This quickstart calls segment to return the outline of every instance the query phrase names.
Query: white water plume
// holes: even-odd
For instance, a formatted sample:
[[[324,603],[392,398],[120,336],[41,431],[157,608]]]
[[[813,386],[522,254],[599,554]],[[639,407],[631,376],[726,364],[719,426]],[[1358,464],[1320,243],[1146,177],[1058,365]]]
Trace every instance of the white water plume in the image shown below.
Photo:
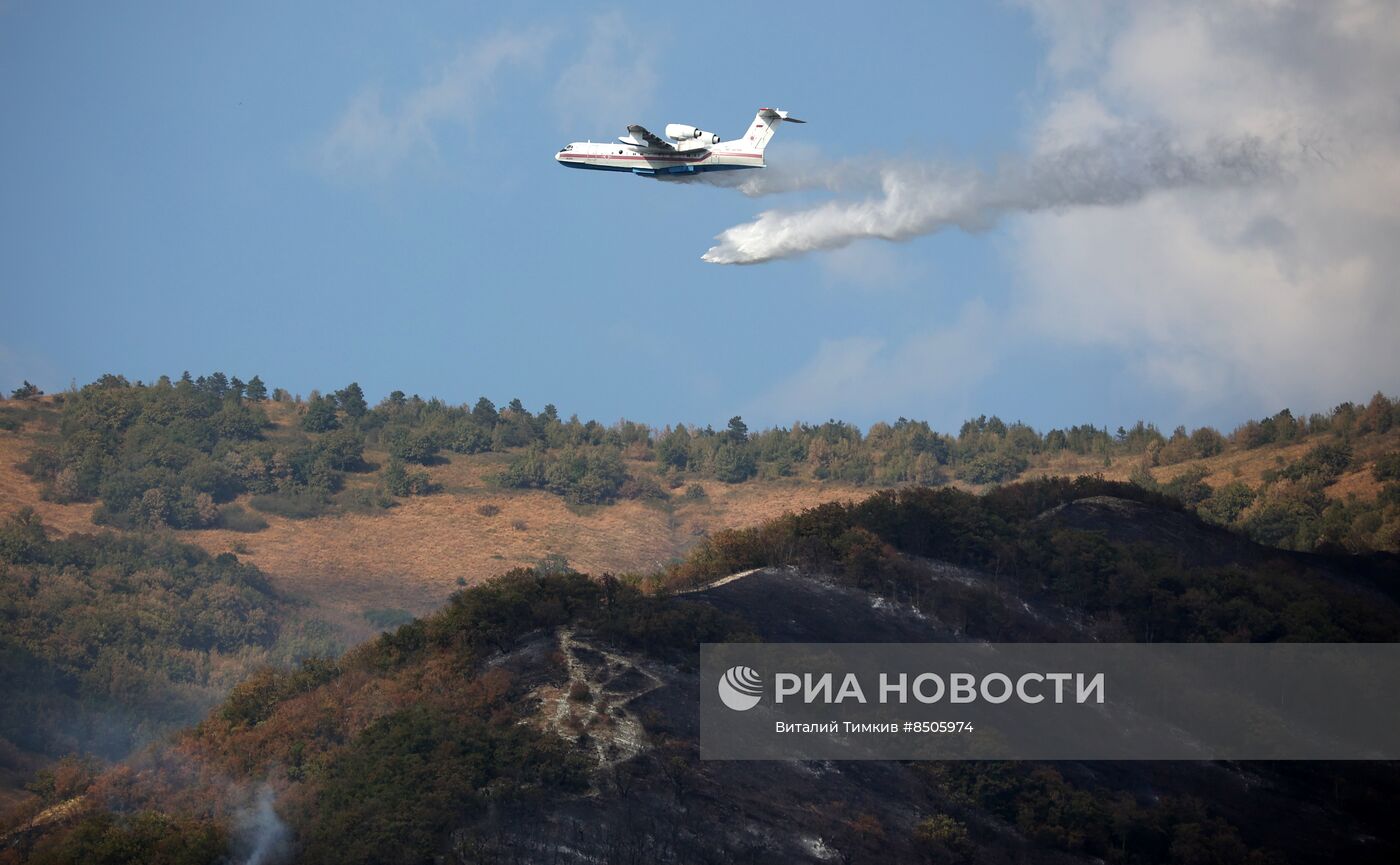
[[[826,171],[807,163],[769,177],[717,181],[753,196],[821,187],[838,191],[876,182],[879,193],[858,201],[836,200],[801,209],[764,211],[753,221],[725,230],[702,259],[717,264],[754,264],[843,246],[865,237],[901,241],[953,227],[972,232],[988,229],[1005,213],[1092,206],[1117,206],[1135,202],[1155,191],[1191,187],[1220,188],[1251,185],[1286,175],[1286,154],[1304,151],[1254,137],[1215,140],[1195,147],[1175,143],[1162,133],[1118,130],[1088,144],[1077,144],[1004,165],[990,173],[938,164],[892,161],[870,164],[849,161],[828,166]]]

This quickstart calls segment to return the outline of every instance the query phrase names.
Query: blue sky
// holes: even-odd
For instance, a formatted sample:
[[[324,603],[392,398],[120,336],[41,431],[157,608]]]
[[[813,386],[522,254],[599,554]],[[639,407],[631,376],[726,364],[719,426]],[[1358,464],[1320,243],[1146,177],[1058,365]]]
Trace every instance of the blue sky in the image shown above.
[[[30,378],[51,391],[113,371],[137,378],[220,369],[303,393],[359,381],[373,399],[395,388],[462,403],[483,394],[588,417],[719,424],[737,412],[760,426],[797,420],[927,418],[943,429],[984,411],[1046,427],[1081,422],[1233,423],[1287,403],[1308,411],[1395,386],[1400,365],[1353,363],[1303,386],[1262,372],[1213,343],[1197,346],[1188,365],[1174,361],[1173,335],[1142,331],[1160,318],[1150,300],[1084,326],[1128,337],[1038,326],[1064,305],[1041,275],[1152,282],[1154,271],[1077,272],[1096,228],[1064,224],[1064,210],[994,219],[977,231],[945,230],[897,243],[863,239],[840,249],[740,268],[701,262],[716,235],[771,208],[820,207],[838,189],[756,199],[725,189],[559,169],[551,156],[566,141],[617,136],[630,123],[688,122],[734,136],[760,104],[789,109],[809,125],[783,127],[768,153],[769,165],[869,160],[989,171],[1036,149],[1083,92],[1113,116],[1139,116],[1141,95],[1115,85],[1111,39],[1132,35],[1120,21],[1063,21],[1031,4],[905,3],[885,14],[853,15],[837,4],[709,4],[689,15],[685,4],[293,4],[243,4],[214,11],[185,4],[59,4],[12,0],[0,5],[0,245],[0,385]],[[1064,56],[1085,38],[1099,39],[1099,53],[1080,63]],[[1164,193],[1195,219],[1189,193]]]

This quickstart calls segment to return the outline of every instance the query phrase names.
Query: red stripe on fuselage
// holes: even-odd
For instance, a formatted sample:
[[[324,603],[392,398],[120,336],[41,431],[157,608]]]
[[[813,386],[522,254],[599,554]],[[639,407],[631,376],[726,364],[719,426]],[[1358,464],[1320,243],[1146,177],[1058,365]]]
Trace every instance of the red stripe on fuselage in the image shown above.
[[[712,152],[700,157],[690,157],[682,155],[663,155],[590,154],[572,153],[561,154],[562,159],[600,159],[623,160],[699,162],[710,156],[730,156],[746,158],[762,158],[762,154],[736,153],[716,153]]]

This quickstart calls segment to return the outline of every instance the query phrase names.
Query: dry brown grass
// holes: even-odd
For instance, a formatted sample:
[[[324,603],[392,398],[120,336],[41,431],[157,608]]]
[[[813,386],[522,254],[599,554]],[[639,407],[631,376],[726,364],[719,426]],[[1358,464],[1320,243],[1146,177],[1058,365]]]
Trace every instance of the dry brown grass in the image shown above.
[[[724,527],[755,524],[783,513],[832,500],[859,498],[870,490],[834,485],[755,483],[733,486],[707,483],[708,499],[695,502],[675,500],[673,508],[630,500],[606,507],[576,508],[545,492],[494,489],[484,479],[499,468],[499,458],[453,456],[448,463],[428,470],[445,491],[435,495],[401,500],[390,510],[376,514],[344,514],[299,521],[264,515],[270,527],[253,535],[208,529],[183,535],[215,553],[240,548],[240,557],[259,565],[286,590],[347,611],[394,606],[422,613],[437,607],[458,585],[458,577],[472,583],[517,566],[528,566],[551,554],[563,555],[576,567],[589,573],[649,572],[684,554],[703,534]],[[487,502],[501,508],[498,514],[487,516],[477,510]],[[354,483],[369,483],[362,475]]]
[[[334,619],[351,623],[364,609],[400,607],[420,614],[435,609],[463,581],[473,583],[518,566],[528,566],[549,555],[562,555],[577,568],[592,573],[649,572],[684,554],[706,534],[721,528],[753,525],[788,512],[831,501],[864,498],[874,489],[805,480],[755,481],[733,486],[705,479],[706,498],[685,500],[676,489],[669,503],[626,501],[607,507],[572,507],[551,493],[496,489],[489,480],[511,459],[507,454],[453,455],[427,470],[443,491],[431,496],[401,500],[390,510],[371,514],[340,514],[300,521],[264,514],[269,528],[251,535],[222,530],[183,532],[180,537],[216,553],[232,551],[263,569],[284,592],[312,600]],[[19,432],[0,432],[0,515],[32,505],[48,525],[59,532],[92,531],[93,504],[61,505],[40,500],[38,485],[16,468],[44,430],[31,423]],[[1203,465],[1212,487],[1239,480],[1258,487],[1265,472],[1302,456],[1315,441],[1295,445],[1228,452],[1209,459],[1153,469],[1155,478],[1166,482],[1193,465]],[[1099,474],[1125,481],[1138,460],[1117,456],[1108,467],[1098,458],[1062,453],[1035,463],[1025,476]],[[1341,477],[1327,492],[1335,497],[1373,498],[1380,489],[1366,465]],[[291,434],[297,413],[295,406],[268,404],[274,436]],[[1381,453],[1400,447],[1399,429],[1383,439],[1372,439],[1357,456],[1368,463]],[[378,482],[375,473],[350,474],[347,487],[369,487]],[[386,455],[369,450],[366,459],[381,463]],[[631,461],[633,471],[650,471],[650,464]]]
[[[1296,460],[1318,443],[1314,439],[1303,443],[1274,447],[1263,447],[1252,450],[1231,451],[1213,457],[1155,469],[1152,474],[1160,481],[1168,481],[1197,466],[1205,468],[1208,472],[1204,481],[1214,488],[1235,481],[1241,481],[1255,488],[1262,484],[1264,472],[1278,469]]]
[[[18,432],[0,431],[0,515],[8,515],[24,507],[32,507],[38,512],[46,525],[63,533],[95,530],[91,520],[95,505],[90,503],[63,505],[41,500],[39,485],[17,467],[28,458],[35,443],[34,431],[31,423]]]
[[[488,481],[510,457],[488,454],[472,457],[456,455],[427,470],[444,491],[431,496],[399,500],[395,507],[377,514],[339,514],[301,521],[263,514],[269,528],[250,534],[215,529],[179,533],[180,537],[215,553],[232,551],[264,570],[281,590],[308,599],[341,617],[353,617],[365,609],[399,607],[421,614],[436,608],[458,587],[459,576],[471,584],[517,566],[529,566],[550,554],[564,555],[576,568],[593,573],[649,572],[682,555],[706,533],[725,527],[752,525],[788,512],[835,500],[861,498],[870,488],[794,482],[752,482],[735,486],[706,481],[707,498],[688,502],[676,496],[671,507],[629,500],[607,507],[573,508],[551,493],[496,489]],[[40,500],[38,484],[17,469],[33,444],[31,429],[0,433],[0,514],[34,506],[49,527],[63,533],[95,531],[92,503],[62,505]],[[374,485],[373,474],[350,475],[348,487]],[[289,423],[291,412],[279,405],[270,412],[281,427]],[[477,508],[489,502],[501,512],[486,517]],[[383,453],[367,452],[371,462],[383,461]]]
[[[1329,436],[1314,436],[1300,443],[1280,446],[1266,446],[1251,450],[1229,450],[1213,457],[1149,469],[1158,482],[1167,482],[1190,470],[1200,467],[1206,468],[1205,482],[1215,488],[1239,480],[1257,489],[1263,482],[1265,473],[1296,461],[1319,443],[1334,441]],[[1379,493],[1382,485],[1371,475],[1371,464],[1382,454],[1400,449],[1400,429],[1381,436],[1370,436],[1355,452],[1356,467],[1325,489],[1328,498],[1344,500],[1351,494],[1364,501],[1373,500]],[[1100,474],[1110,480],[1126,481],[1139,463],[1139,457],[1115,456],[1110,466],[1104,466],[1102,457],[1083,456],[1065,452],[1038,461],[1026,472],[1026,476]]]

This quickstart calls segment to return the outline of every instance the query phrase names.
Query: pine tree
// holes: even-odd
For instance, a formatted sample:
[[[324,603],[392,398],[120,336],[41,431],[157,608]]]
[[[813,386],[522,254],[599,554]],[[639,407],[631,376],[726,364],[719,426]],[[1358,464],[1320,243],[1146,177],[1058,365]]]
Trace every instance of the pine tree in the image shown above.
[[[740,416],[735,416],[729,419],[727,433],[729,440],[737,444],[742,444],[748,442],[748,428]]]
[[[336,396],[340,406],[345,412],[347,416],[353,420],[361,417],[367,412],[368,408],[363,391],[357,382],[353,382],[345,388],[336,392]]]

